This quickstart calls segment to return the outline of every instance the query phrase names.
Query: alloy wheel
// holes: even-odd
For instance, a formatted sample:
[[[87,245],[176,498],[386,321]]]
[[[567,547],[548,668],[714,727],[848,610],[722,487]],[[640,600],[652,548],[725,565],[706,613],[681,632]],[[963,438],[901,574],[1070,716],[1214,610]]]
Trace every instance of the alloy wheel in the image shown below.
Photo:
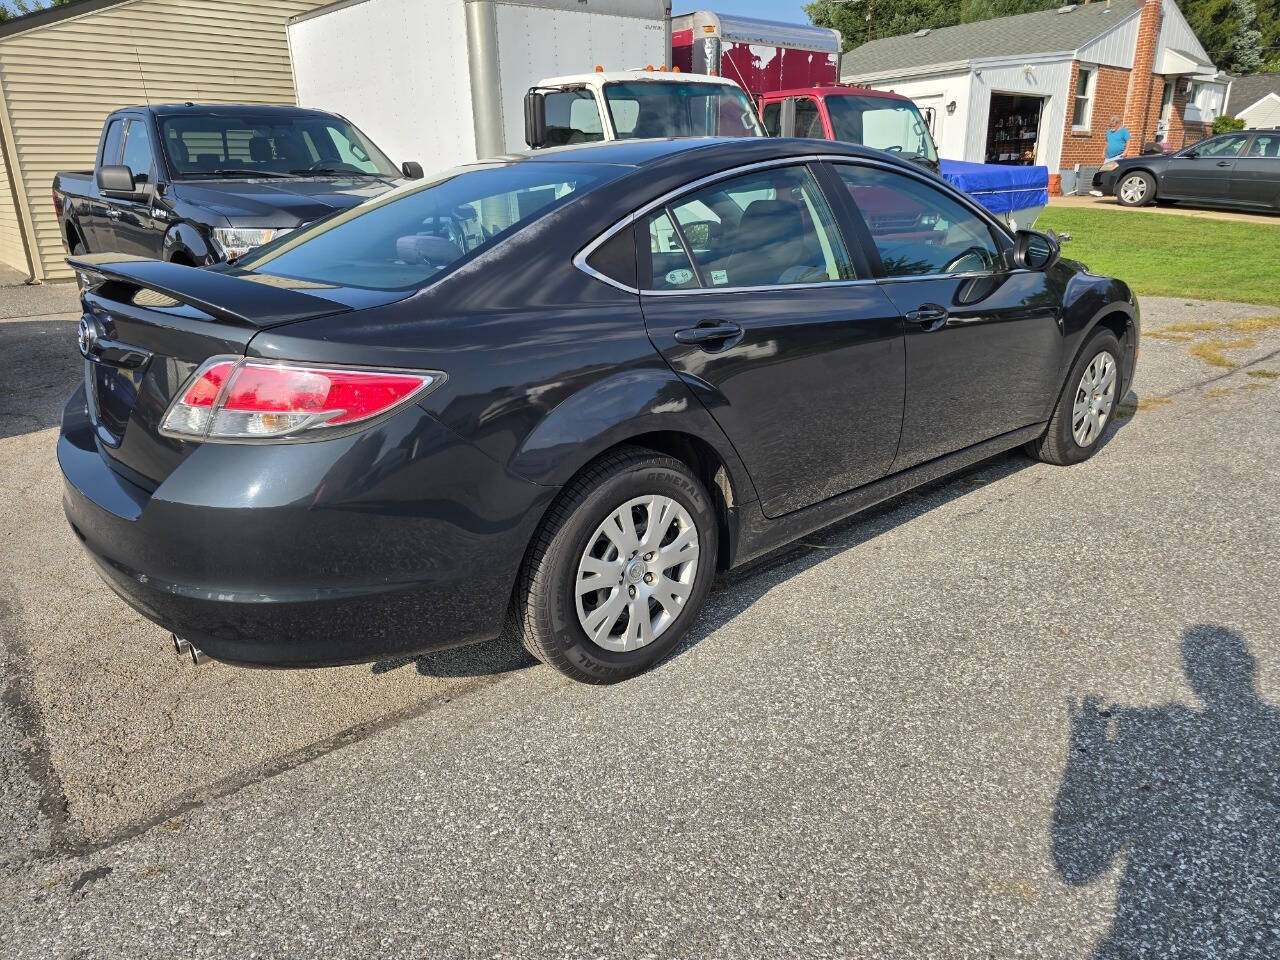
[[[659,494],[631,499],[611,512],[590,537],[578,565],[575,587],[576,608],[580,624],[594,644],[617,653],[634,650],[652,643],[672,625],[692,593],[698,568],[699,534],[690,512],[676,500]]]
[[[1107,423],[1114,403],[1117,379],[1116,360],[1110,352],[1102,351],[1096,355],[1085,369],[1078,384],[1073,408],[1072,427],[1073,438],[1079,447],[1087,447],[1098,439]]]
[[[1132,176],[1122,180],[1120,188],[1120,196],[1126,203],[1138,204],[1145,198],[1148,187],[1146,179],[1140,176]]]

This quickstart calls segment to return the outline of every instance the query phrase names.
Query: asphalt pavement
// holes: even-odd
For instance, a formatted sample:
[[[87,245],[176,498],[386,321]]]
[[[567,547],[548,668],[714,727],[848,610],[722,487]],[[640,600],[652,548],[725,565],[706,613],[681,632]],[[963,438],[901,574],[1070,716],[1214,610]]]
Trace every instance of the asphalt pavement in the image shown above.
[[[6,592],[0,595],[0,957],[842,957],[1280,957],[1280,480],[1280,313],[1247,306],[1145,298],[1141,371],[1101,454],[1082,466],[1055,469],[1012,454],[827,530],[722,582],[682,651],[650,673],[615,688],[577,687],[502,644],[377,665],[313,671],[255,671],[177,661],[164,636],[102,587],[62,521],[53,444],[57,410],[78,375],[66,292],[21,288],[22,302],[0,289],[0,315],[0,339],[8,381],[0,400],[0,499]]]

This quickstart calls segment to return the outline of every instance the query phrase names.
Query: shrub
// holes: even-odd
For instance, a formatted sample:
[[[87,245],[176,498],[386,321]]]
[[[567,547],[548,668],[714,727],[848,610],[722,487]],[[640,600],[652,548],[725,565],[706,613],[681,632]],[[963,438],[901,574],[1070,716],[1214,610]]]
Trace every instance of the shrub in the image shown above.
[[[1227,115],[1218,116],[1213,122],[1212,127],[1212,133],[1217,134],[1231,132],[1244,129],[1245,122],[1238,117]]]

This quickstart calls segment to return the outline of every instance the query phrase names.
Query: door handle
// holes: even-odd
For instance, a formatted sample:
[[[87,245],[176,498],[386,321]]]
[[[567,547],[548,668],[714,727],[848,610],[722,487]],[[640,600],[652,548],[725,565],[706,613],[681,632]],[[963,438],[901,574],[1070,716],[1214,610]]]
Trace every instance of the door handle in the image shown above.
[[[1227,160],[1220,160],[1216,162],[1216,166],[1221,167],[1227,167],[1231,166],[1233,161]]]
[[[949,316],[948,310],[938,305],[929,303],[921,305],[918,309],[905,313],[905,320],[924,326],[928,326],[946,321]]]
[[[698,345],[723,345],[726,341],[740,336],[743,332],[741,327],[733,322],[705,322],[696,327],[675,331],[674,336],[676,341],[683,344]]]

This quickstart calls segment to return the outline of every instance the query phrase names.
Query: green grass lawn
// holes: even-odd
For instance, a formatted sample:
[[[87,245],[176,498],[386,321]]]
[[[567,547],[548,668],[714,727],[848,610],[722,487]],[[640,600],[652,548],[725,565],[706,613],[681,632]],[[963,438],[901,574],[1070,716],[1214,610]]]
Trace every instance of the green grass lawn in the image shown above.
[[[1048,207],[1035,223],[1036,229],[1070,233],[1073,240],[1063,245],[1063,256],[1083,262],[1095,272],[1121,278],[1139,294],[1280,305],[1280,216],[1275,225],[1211,220],[1159,213]]]

